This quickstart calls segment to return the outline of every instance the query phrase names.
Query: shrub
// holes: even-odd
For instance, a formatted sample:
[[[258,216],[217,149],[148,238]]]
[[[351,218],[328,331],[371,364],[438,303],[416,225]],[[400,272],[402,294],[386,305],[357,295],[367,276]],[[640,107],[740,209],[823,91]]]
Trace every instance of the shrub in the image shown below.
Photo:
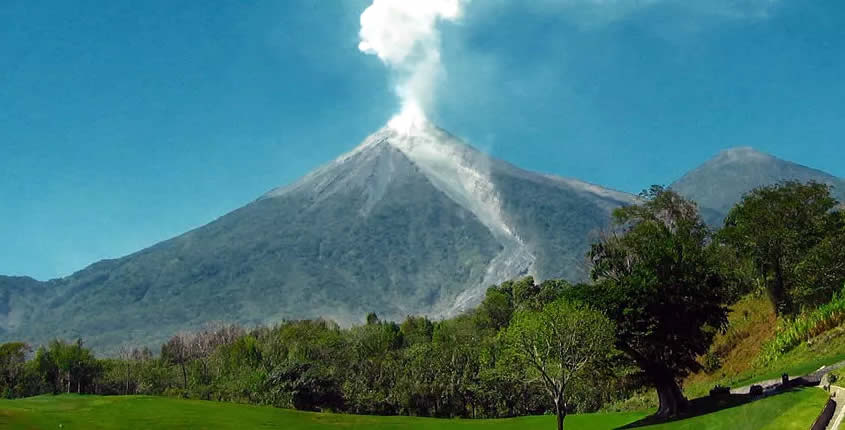
[[[711,374],[717,370],[721,368],[722,364],[718,353],[711,350],[704,355],[703,362],[704,371],[709,374]]]
[[[169,397],[184,398],[189,398],[187,390],[181,388],[175,388],[171,387],[173,388],[168,388],[164,391],[163,395]]]
[[[730,388],[725,386],[722,386],[717,384],[717,385],[712,388],[709,393],[711,397],[716,397],[725,396],[730,394]]]

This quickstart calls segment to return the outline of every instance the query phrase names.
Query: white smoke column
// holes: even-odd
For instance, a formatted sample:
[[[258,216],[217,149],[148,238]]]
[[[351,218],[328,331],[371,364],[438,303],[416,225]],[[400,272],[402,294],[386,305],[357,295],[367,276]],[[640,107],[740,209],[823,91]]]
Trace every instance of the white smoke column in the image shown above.
[[[454,21],[461,18],[463,7],[469,0],[373,0],[372,4],[361,14],[360,20],[361,24],[359,49],[366,54],[374,54],[397,74],[397,84],[395,90],[401,101],[401,111],[387,123],[394,130],[407,134],[413,129],[426,123],[426,110],[433,104],[436,82],[443,72],[440,57],[440,35],[437,25],[440,21]]]

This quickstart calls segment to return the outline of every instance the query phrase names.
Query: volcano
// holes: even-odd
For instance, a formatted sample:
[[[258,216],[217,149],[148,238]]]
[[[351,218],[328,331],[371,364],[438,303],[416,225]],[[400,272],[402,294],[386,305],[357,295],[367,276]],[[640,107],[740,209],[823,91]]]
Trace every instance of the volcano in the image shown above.
[[[345,325],[360,323],[368,312],[376,312],[381,318],[400,320],[411,314],[437,318],[453,316],[478,305],[488,286],[530,274],[538,279],[586,280],[588,273],[585,254],[598,233],[608,226],[613,209],[636,202],[636,197],[577,180],[527,171],[482,153],[434,125],[424,122],[384,127],[349,152],[291,184],[271,190],[251,203],[206,225],[122,258],[100,261],[66,278],[42,282],[24,277],[0,277],[0,339],[41,343],[56,337],[71,339],[80,337],[100,352],[110,353],[122,345],[156,345],[178,331],[194,329],[210,321],[236,322],[247,325],[272,324],[286,319],[327,318]],[[746,147],[723,151],[670,186],[698,204],[704,219],[717,228],[729,209],[751,189],[785,180],[814,181],[829,184],[840,201],[845,200],[845,180]]]
[[[740,201],[744,194],[756,188],[770,185],[785,181],[816,182],[830,186],[832,194],[841,202],[845,202],[845,181],[825,172],[775,157],[748,147],[726,149],[713,158],[688,173],[671,185],[671,188],[680,194],[698,203],[703,218],[712,226],[719,227],[731,208]]]
[[[576,281],[586,278],[585,253],[595,233],[608,224],[612,209],[635,201],[634,196],[575,180],[529,172],[488,156],[429,123],[401,132],[387,127],[370,136],[355,149],[289,185],[272,190],[251,203],[197,229],[122,258],[98,262],[66,278],[41,283],[28,278],[0,278],[0,337],[39,343],[54,337],[81,338],[96,349],[108,351],[123,343],[146,345],[158,343],[179,330],[194,328],[211,320],[268,325],[281,320],[324,317],[347,325],[361,321],[369,311],[392,320],[420,314],[436,318],[454,315],[479,303],[488,286],[528,274],[540,279],[561,278]]]

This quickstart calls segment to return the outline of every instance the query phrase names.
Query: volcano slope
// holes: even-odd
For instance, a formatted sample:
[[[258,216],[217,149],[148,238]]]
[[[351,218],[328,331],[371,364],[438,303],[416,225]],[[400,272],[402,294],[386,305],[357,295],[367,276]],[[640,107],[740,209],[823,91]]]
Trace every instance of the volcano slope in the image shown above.
[[[595,233],[607,225],[612,209],[635,201],[633,196],[578,181],[529,172],[485,155],[438,128],[428,123],[409,133],[386,128],[370,136],[356,149],[288,186],[272,190],[255,201],[204,226],[122,258],[100,261],[66,278],[41,283],[28,278],[0,277],[0,338],[37,344],[55,337],[82,338],[96,350],[108,353],[122,344],[155,345],[180,330],[192,329],[212,320],[263,325],[285,319],[325,317],[348,325],[362,320],[367,312],[375,311],[383,318],[400,319],[412,314],[448,317],[478,303],[488,285],[525,275],[580,280],[585,278],[584,255]]]

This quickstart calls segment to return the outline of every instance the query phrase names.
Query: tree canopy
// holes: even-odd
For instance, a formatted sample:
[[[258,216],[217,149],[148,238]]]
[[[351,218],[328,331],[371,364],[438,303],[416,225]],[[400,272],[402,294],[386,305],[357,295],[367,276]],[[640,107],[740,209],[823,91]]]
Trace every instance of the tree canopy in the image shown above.
[[[842,214],[834,210],[838,204],[831,194],[829,185],[817,183],[784,182],[779,184],[758,188],[747,194],[729,213],[725,221],[725,225],[718,235],[719,241],[735,249],[737,258],[748,258],[753,262],[757,275],[763,280],[779,314],[793,314],[806,307],[816,306],[829,300],[841,286],[841,276],[838,282],[832,282],[824,278],[844,272],[839,263],[843,241],[841,233],[845,223]]]
[[[558,429],[562,430],[567,412],[567,400],[579,387],[574,382],[590,369],[590,365],[600,361],[608,355],[613,345],[614,331],[612,323],[602,314],[586,306],[571,303],[563,299],[544,306],[542,310],[523,309],[516,314],[506,332],[506,341],[509,353],[517,362],[530,369],[543,386],[549,397],[554,402]]]

